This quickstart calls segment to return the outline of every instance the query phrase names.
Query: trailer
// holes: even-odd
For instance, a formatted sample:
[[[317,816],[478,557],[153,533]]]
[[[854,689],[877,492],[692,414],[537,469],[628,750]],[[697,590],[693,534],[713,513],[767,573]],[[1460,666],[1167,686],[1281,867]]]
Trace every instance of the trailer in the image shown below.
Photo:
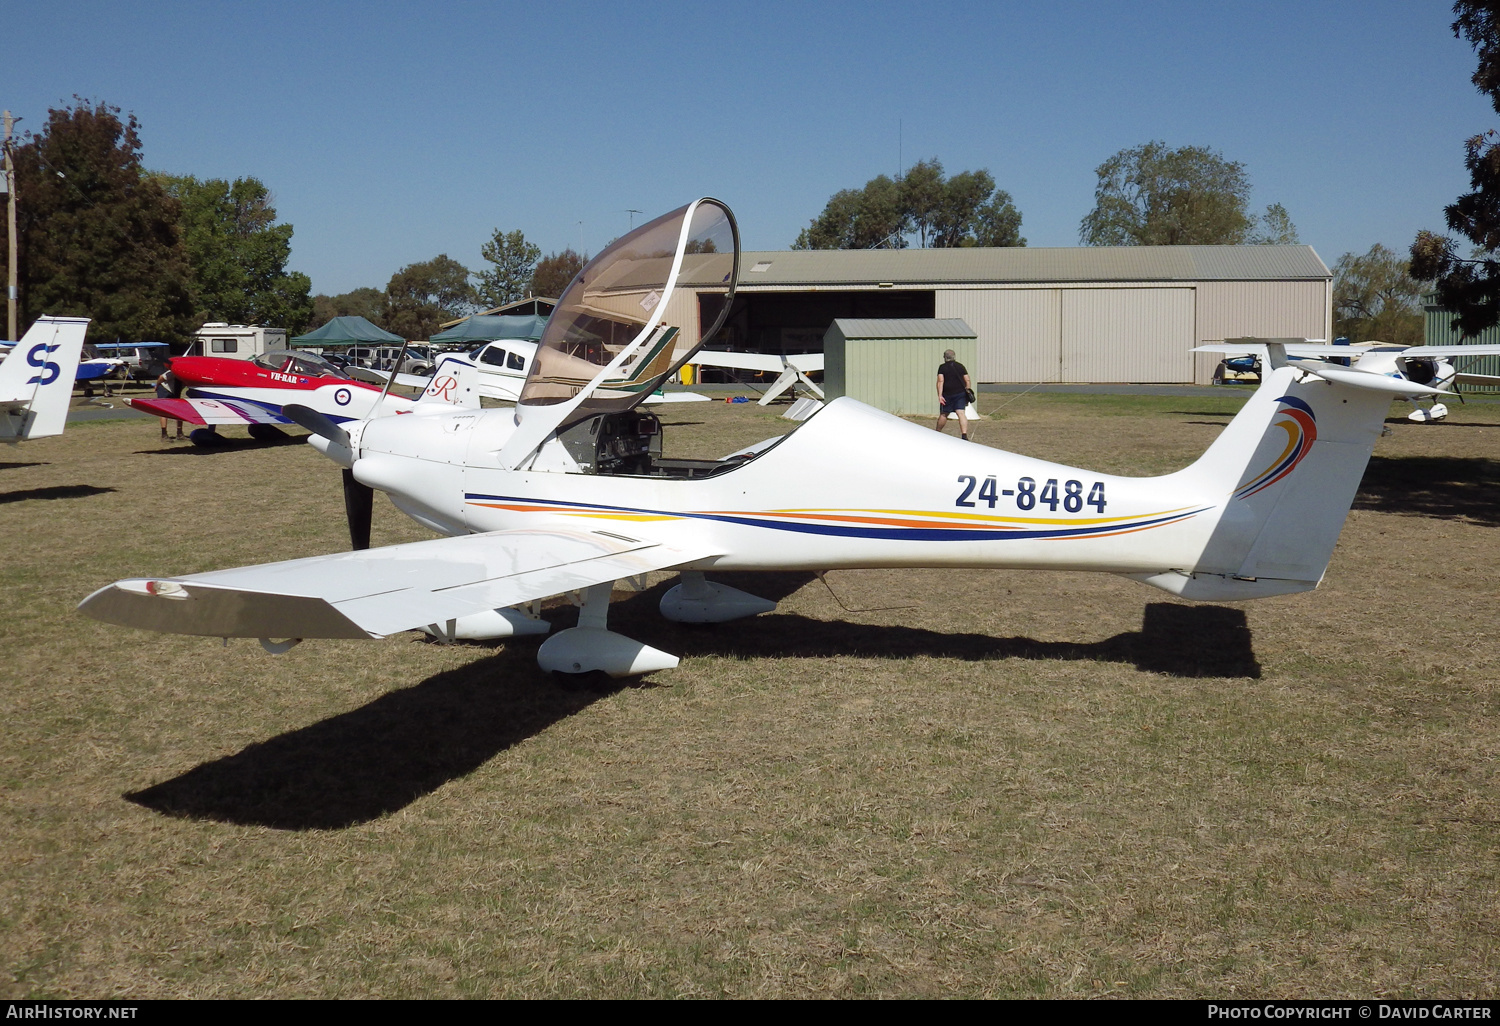
[[[282,328],[240,325],[235,325],[219,322],[209,322],[197,331],[186,355],[197,356],[207,356],[249,360],[271,350],[283,350],[287,348],[287,330]]]

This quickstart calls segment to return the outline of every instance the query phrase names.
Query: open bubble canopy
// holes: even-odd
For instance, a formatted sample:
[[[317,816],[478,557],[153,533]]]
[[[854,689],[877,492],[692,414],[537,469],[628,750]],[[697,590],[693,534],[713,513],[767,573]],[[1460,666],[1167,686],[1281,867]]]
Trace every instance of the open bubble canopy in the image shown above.
[[[519,405],[537,407],[567,402],[592,385],[591,392],[566,419],[571,424],[599,412],[616,412],[631,408],[651,394],[718,330],[728,313],[738,274],[739,238],[732,212],[718,200],[703,198],[651,221],[613,242],[584,267],[565,290],[548,321],[520,397]],[[704,325],[694,346],[674,359],[674,348],[685,316],[698,316],[698,304],[678,304],[668,312],[673,292],[679,280],[722,287],[725,296],[712,325]]]

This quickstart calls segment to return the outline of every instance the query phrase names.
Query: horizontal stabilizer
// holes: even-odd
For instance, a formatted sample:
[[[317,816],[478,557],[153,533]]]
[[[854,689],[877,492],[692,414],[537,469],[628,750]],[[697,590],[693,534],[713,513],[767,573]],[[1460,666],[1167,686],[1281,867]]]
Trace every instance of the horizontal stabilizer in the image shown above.
[[[1325,380],[1361,389],[1387,393],[1395,397],[1418,395],[1431,396],[1452,396],[1452,392],[1417,383],[1406,379],[1336,366],[1297,364],[1298,370],[1314,375]]]

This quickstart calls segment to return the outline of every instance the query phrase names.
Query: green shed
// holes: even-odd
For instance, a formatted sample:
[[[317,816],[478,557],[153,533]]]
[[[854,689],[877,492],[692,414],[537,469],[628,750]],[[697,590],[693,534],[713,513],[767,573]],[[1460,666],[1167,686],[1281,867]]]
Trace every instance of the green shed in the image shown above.
[[[846,395],[897,415],[937,415],[936,377],[945,350],[953,349],[959,362],[969,369],[971,380],[977,383],[978,336],[963,319],[857,319],[836,318],[824,335],[825,358],[824,387],[828,400]]]
[[[1493,345],[1500,344],[1500,326],[1492,327],[1474,337],[1464,337],[1452,324],[1453,314],[1437,305],[1435,295],[1429,294],[1423,297],[1424,307],[1424,343],[1428,345],[1452,345],[1475,344]],[[1452,360],[1460,372],[1500,377],[1500,357],[1491,356],[1476,358],[1457,357]],[[1468,392],[1494,392],[1500,390],[1493,387],[1464,384],[1461,389]]]

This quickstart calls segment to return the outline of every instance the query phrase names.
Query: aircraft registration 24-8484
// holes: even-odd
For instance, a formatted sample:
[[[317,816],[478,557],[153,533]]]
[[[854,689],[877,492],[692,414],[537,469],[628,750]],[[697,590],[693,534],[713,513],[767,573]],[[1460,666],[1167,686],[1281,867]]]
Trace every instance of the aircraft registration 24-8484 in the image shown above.
[[[343,423],[292,405],[286,412],[315,433],[310,442],[343,469],[355,551],[223,571],[121,580],[88,596],[79,608],[90,617],[125,626],[203,636],[259,638],[273,652],[304,638],[377,638],[415,628],[449,639],[547,632],[549,626],[516,608],[540,598],[579,592],[579,625],[548,637],[537,656],[546,671],[624,676],[675,666],[678,658],[607,630],[611,583],[651,571],[678,570],[682,578],[661,600],[662,614],[677,621],[718,622],[770,610],[774,603],[705,579],[711,571],[907,567],[1002,568],[1091,571],[1124,575],[1190,600],[1242,600],[1311,590],[1325,569],[1393,396],[1429,395],[1437,390],[1411,381],[1312,361],[1288,362],[1283,339],[1246,344],[1264,355],[1264,382],[1202,457],[1180,472],[1153,478],[1128,478],[1082,470],[960,441],[845,398],[836,398],[791,432],[716,460],[662,459],[660,421],[637,406],[692,355],[674,354],[675,316],[698,316],[698,303],[673,303],[680,282],[724,294],[719,320],[700,335],[711,339],[727,314],[739,271],[738,228],[724,203],[703,198],[622,236],[585,267],[558,300],[515,409],[458,409],[443,403],[418,404],[410,414]],[[366,549],[373,488],[443,539]]]

